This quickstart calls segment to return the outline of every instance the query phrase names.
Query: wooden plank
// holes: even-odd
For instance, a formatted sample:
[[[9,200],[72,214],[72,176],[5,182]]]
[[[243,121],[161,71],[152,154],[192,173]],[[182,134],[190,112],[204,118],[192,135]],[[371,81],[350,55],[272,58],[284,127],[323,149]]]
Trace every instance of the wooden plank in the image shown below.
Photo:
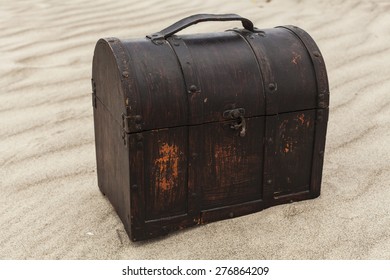
[[[197,135],[198,149],[199,158],[196,163],[197,183],[201,191],[201,209],[210,209],[228,205],[232,205],[254,200],[260,199],[262,195],[263,147],[264,123],[264,117],[246,119],[247,133],[245,137],[240,137],[239,132],[231,128],[231,122],[215,123],[206,124],[199,126],[190,127],[191,135]]]
[[[275,179],[274,195],[278,196],[309,190],[312,164],[314,140],[315,118],[315,110],[306,110],[302,111],[280,114],[278,116],[278,121],[276,124],[277,133],[276,142],[275,158],[277,169]]]
[[[148,220],[156,219],[183,214],[187,213],[187,154],[188,148],[187,135],[188,131],[187,127],[174,128],[150,131],[142,133],[143,137],[144,153],[144,166],[145,172],[144,176],[145,204],[145,219]]]

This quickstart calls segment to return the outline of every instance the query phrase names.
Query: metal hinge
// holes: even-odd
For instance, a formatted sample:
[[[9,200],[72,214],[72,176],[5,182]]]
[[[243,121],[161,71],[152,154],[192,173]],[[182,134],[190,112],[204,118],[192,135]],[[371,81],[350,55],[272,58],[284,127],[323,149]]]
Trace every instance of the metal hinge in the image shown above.
[[[130,128],[130,124],[129,121],[131,118],[132,117],[127,115],[123,113],[122,114],[122,127],[124,132],[129,133],[130,131],[129,126]]]
[[[122,127],[121,131],[120,131],[123,142],[124,145],[127,146],[126,135],[129,131],[129,119],[130,117],[122,113]]]
[[[96,100],[96,84],[93,79],[91,79],[92,93],[92,104],[95,109],[97,107]]]
[[[122,130],[126,133],[131,133],[129,132],[133,129],[132,128],[138,131],[142,130],[142,118],[140,115],[130,116],[124,113],[122,113]]]

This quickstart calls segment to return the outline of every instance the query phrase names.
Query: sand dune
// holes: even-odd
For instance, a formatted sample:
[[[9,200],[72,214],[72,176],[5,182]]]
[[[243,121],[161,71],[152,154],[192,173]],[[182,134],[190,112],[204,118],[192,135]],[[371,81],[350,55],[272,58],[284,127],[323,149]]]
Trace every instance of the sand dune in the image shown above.
[[[0,227],[0,259],[390,259],[390,64],[390,2],[385,0],[366,1],[362,0],[277,0],[165,1],[161,0],[143,1],[87,1],[83,0],[63,1],[12,1],[0,0],[0,28],[2,36],[0,43]],[[92,57],[95,43],[101,37],[117,37],[122,38],[141,37],[159,30],[184,17],[196,13],[237,13],[250,19],[259,27],[265,28],[286,24],[297,25],[311,34],[321,49],[327,65],[331,92],[330,114],[321,197],[315,200],[274,207],[258,213],[230,220],[218,222],[172,234],[167,237],[140,243],[131,243],[111,205],[100,193],[97,186],[90,82]],[[220,31],[240,24],[231,22],[217,23],[197,24],[183,32],[188,33]]]

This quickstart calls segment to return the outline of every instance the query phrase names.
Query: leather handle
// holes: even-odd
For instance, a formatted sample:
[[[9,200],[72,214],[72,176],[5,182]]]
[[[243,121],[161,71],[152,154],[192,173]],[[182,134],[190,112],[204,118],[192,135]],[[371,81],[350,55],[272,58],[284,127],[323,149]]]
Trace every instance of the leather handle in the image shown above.
[[[182,19],[168,27],[158,32],[148,36],[147,37],[153,40],[165,39],[171,36],[189,26],[196,24],[200,22],[213,21],[241,21],[244,28],[250,31],[254,32],[254,27],[252,22],[248,19],[242,17],[236,14],[197,14]]]

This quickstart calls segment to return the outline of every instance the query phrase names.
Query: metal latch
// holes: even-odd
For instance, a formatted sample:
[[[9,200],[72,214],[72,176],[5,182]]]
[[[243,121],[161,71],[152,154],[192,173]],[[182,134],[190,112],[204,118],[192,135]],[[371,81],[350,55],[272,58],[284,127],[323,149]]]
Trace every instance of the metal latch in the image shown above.
[[[244,115],[245,115],[245,109],[243,108],[236,108],[238,109],[233,109],[224,111],[223,113],[223,117],[226,119],[234,119],[235,121],[229,127],[235,130],[240,130],[240,134],[239,132],[240,137],[244,137],[246,134],[246,123]]]

